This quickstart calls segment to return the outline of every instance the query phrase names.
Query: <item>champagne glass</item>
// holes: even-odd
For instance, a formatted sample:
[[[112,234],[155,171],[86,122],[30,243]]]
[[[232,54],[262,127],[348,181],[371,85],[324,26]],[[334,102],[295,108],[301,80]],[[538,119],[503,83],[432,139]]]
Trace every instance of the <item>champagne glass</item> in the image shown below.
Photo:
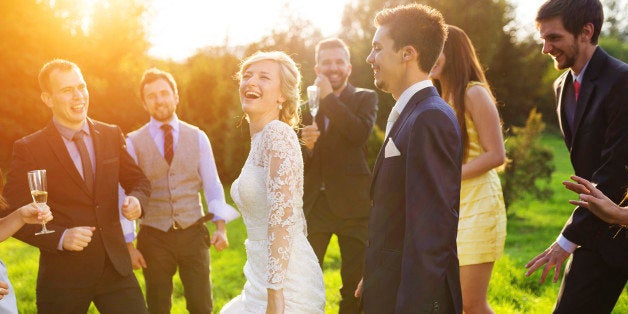
[[[318,86],[314,85],[307,87],[307,92],[309,109],[312,116],[313,121],[314,120],[318,111],[319,107],[319,94],[320,90]]]
[[[42,170],[33,170],[28,172],[28,180],[31,193],[33,200],[37,205],[42,204],[46,204],[48,194],[47,189],[46,170],[40,169]],[[42,230],[34,234],[37,235],[52,233],[55,231],[53,230],[47,230],[45,222],[42,222]]]

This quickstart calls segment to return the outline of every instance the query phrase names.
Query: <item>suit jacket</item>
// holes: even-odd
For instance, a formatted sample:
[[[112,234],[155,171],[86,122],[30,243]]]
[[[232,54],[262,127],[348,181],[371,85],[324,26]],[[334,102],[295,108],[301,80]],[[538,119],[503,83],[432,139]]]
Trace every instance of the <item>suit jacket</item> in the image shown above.
[[[628,102],[628,65],[612,57],[598,47],[591,58],[583,76],[575,113],[573,133],[566,122],[564,104],[565,83],[572,78],[569,70],[564,73],[555,81],[554,86],[557,103],[557,112],[562,133],[570,155],[571,162],[577,175],[596,183],[598,188],[616,203],[620,202],[628,187]],[[585,208],[577,207],[563,229],[564,237],[581,246],[599,250],[604,260],[610,264],[623,268],[628,274],[628,234],[624,234],[613,239],[617,229],[604,222]]]
[[[79,288],[92,286],[98,281],[108,260],[121,276],[133,275],[131,261],[123,236],[118,207],[118,183],[120,183],[128,194],[135,196],[145,205],[150,193],[150,183],[126,151],[124,138],[120,129],[115,126],[87,119],[93,141],[96,164],[95,171],[94,194],[90,195],[82,178],[75,166],[60,135],[52,121],[43,129],[14,142],[13,157],[4,193],[12,211],[32,201],[27,180],[27,172],[36,169],[46,169],[48,186],[48,202],[54,218],[47,225],[48,229],[56,230],[53,234],[41,235],[33,235],[42,227],[38,225],[26,225],[13,236],[40,249],[40,256],[38,280],[38,293],[56,287]],[[92,240],[83,251],[61,251],[56,248],[65,229],[79,226],[96,226]]]
[[[367,159],[367,143],[375,122],[378,108],[378,96],[373,90],[358,88],[348,85],[339,97],[331,94],[321,100],[319,112],[317,116],[317,124],[321,134],[312,152],[308,152],[304,145],[302,148],[305,166],[304,173],[304,213],[309,213],[321,191],[321,186],[325,185],[325,195],[329,202],[330,210],[337,216],[344,218],[363,218],[368,216],[370,198],[368,194],[371,175]],[[308,125],[312,124],[312,118],[307,109],[303,115],[303,124]],[[329,123],[324,131],[324,116],[328,117]]]
[[[375,166],[371,190],[372,204],[369,227],[369,244],[367,249],[363,291],[363,302],[365,313],[461,313],[462,307],[456,244],[461,179],[462,149],[459,127],[453,109],[439,97],[435,88],[431,87],[420,90],[412,97],[393,126],[383,147],[392,142],[400,152],[399,156],[385,158],[385,147],[381,150]]]

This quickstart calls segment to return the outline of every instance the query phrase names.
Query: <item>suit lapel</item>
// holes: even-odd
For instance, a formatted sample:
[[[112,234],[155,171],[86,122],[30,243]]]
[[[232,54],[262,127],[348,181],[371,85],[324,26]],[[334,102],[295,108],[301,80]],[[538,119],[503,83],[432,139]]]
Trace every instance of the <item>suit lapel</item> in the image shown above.
[[[421,90],[414,94],[408,102],[401,113],[398,119],[396,120],[391,129],[388,137],[384,139],[383,145],[381,147],[374,167],[372,180],[371,183],[371,197],[373,194],[373,189],[374,183],[378,174],[381,164],[385,158],[384,153],[386,145],[391,138],[394,139],[396,138],[398,133],[401,129],[417,106],[428,97],[433,96],[439,95],[434,87],[429,87]]]
[[[605,52],[598,47],[591,58],[583,76],[581,88],[577,103],[574,120],[574,126],[570,144],[573,145],[580,123],[590,103],[590,99],[596,87],[596,81],[600,74],[600,70],[603,68],[603,64],[607,58]]]
[[[57,159],[63,168],[67,173],[74,183],[82,189],[85,193],[89,193],[82,177],[79,173],[70,156],[61,135],[58,132],[52,121],[45,127],[45,132],[50,146]]]
[[[101,172],[103,158],[101,156],[105,149],[101,134],[94,123],[90,118],[87,118],[87,122],[90,129],[94,151],[95,166],[94,187],[93,186],[94,195],[95,197],[97,191],[100,184],[100,180],[105,177],[98,174]]]

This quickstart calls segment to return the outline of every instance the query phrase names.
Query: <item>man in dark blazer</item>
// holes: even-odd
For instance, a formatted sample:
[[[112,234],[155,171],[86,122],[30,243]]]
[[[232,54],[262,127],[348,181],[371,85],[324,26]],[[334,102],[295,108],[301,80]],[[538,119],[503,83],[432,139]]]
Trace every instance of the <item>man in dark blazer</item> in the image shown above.
[[[558,118],[576,175],[594,182],[600,190],[616,203],[621,201],[628,185],[628,174],[626,167],[628,160],[628,65],[610,56],[597,45],[603,19],[603,7],[599,0],[550,0],[542,5],[537,14],[536,21],[543,43],[543,53],[552,55],[557,69],[568,69],[554,83]],[[566,269],[554,313],[610,313],[628,280],[628,235],[624,227],[607,224],[583,207],[577,207],[565,225],[557,240],[549,248],[529,262],[527,276],[544,265],[541,278],[542,283],[550,269],[555,268],[554,282],[558,281],[563,262],[573,253],[572,263]]]
[[[134,220],[141,216],[141,204],[145,203],[150,193],[150,183],[126,151],[124,138],[119,127],[88,119],[89,96],[86,84],[78,66],[72,62],[56,59],[44,65],[39,76],[42,100],[52,110],[52,120],[42,129],[15,142],[12,161],[4,192],[11,211],[25,204],[32,202],[26,172],[36,169],[45,169],[47,173],[48,189],[48,202],[55,219],[47,225],[54,233],[42,235],[34,235],[42,226],[26,225],[16,233],[15,237],[40,249],[40,259],[37,283],[37,307],[39,313],[86,313],[92,300],[101,313],[145,313],[146,309],[142,293],[132,270],[130,257],[122,233],[118,208],[118,184],[120,183],[129,196],[124,200],[122,212],[127,219]]]
[[[390,113],[385,140],[375,165],[371,190],[372,204],[369,226],[369,235],[363,286],[363,306],[365,313],[462,313],[462,305],[456,244],[461,178],[462,147],[460,133],[454,111],[438,94],[427,75],[441,52],[446,35],[446,27],[441,13],[425,5],[411,4],[380,11],[375,18],[376,31],[372,43],[372,50],[366,61],[373,67],[375,85],[393,96],[397,101]]]
[[[313,120],[309,110],[304,111],[302,136],[303,142],[302,150],[305,164],[304,179],[304,209],[308,226],[308,239],[314,250],[322,268],[325,254],[332,234],[337,236],[341,257],[341,270],[342,286],[340,290],[341,298],[339,306],[339,313],[357,313],[359,309],[359,299],[354,297],[354,292],[363,272],[366,246],[369,209],[369,187],[371,175],[367,159],[367,143],[375,122],[378,106],[378,99],[376,91],[355,87],[347,83],[352,69],[349,50],[343,41],[337,38],[329,38],[318,43],[315,52],[317,78],[313,84],[320,87],[320,110]]]

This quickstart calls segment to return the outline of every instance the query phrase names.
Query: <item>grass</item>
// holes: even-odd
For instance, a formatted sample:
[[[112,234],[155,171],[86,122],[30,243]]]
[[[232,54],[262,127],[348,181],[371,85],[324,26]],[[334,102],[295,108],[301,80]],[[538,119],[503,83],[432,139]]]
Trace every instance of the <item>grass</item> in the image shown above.
[[[496,313],[551,313],[558,292],[559,284],[548,282],[539,285],[540,271],[528,278],[525,277],[525,263],[549,246],[554,240],[574,208],[566,202],[573,197],[572,193],[563,188],[561,182],[567,179],[572,172],[568,154],[561,138],[557,135],[549,134],[543,137],[543,145],[553,148],[556,170],[552,176],[551,186],[555,192],[549,201],[539,201],[532,199],[525,199],[515,202],[509,210],[508,231],[504,256],[496,263],[489,289],[489,301]],[[214,307],[217,312],[229,300],[240,293],[245,281],[242,271],[245,260],[245,252],[243,243],[246,237],[243,221],[239,219],[228,225],[230,248],[220,253],[211,248],[212,262],[211,260]],[[0,256],[8,266],[9,274],[17,295],[20,313],[36,313],[35,298],[35,288],[38,263],[38,254],[36,249],[14,239],[9,239],[0,245]],[[334,237],[331,242],[325,259],[324,276],[327,294],[326,313],[337,313],[341,283],[339,275],[340,259],[337,242]],[[179,278],[175,275],[174,282],[175,286],[172,313],[186,313],[182,288]],[[613,313],[628,313],[628,294],[625,289],[617,304]],[[144,283],[141,271],[135,273],[144,289]],[[89,313],[98,313],[92,306]]]

